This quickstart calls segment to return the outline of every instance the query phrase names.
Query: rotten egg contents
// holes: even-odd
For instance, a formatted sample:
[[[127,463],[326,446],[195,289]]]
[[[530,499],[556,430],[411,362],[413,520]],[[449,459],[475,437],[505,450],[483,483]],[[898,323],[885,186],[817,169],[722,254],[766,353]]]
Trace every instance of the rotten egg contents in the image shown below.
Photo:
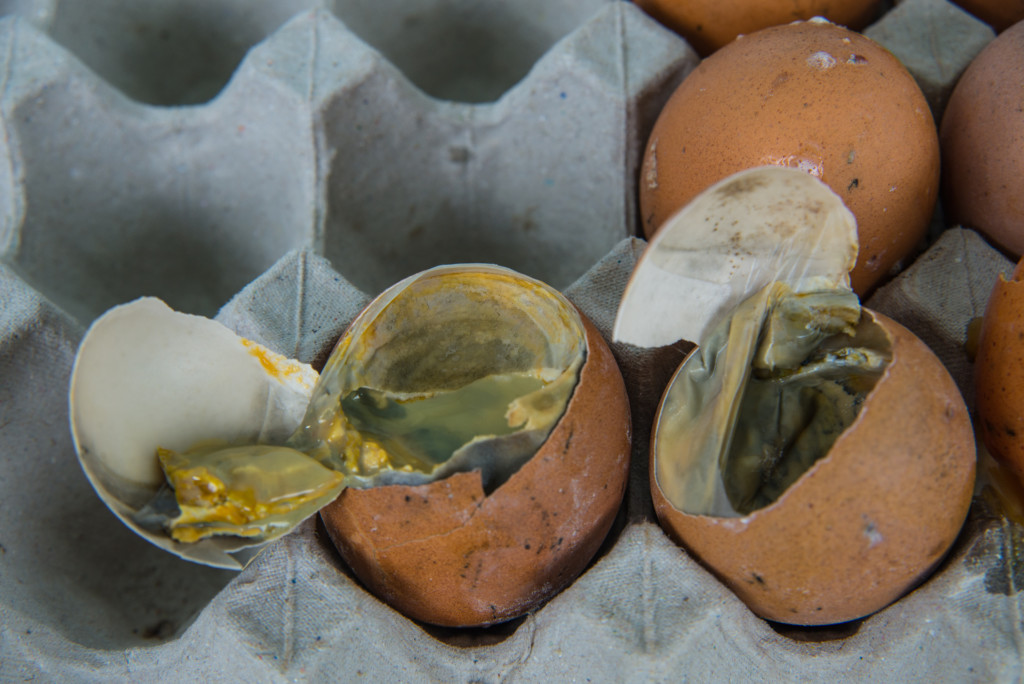
[[[407,279],[382,294],[352,324],[330,357],[314,395],[304,426],[292,443],[346,474],[347,489],[320,514],[340,554],[369,589],[409,617],[444,626],[486,625],[513,618],[536,607],[574,579],[591,559],[610,529],[624,492],[630,445],[629,411],[623,382],[611,353],[593,326],[560,294],[543,284],[504,269],[479,266],[437,268]]]
[[[199,444],[180,452],[160,447],[156,451],[168,484],[135,517],[147,529],[163,528],[178,542],[194,542],[213,535],[234,535],[260,540],[281,526],[293,526],[334,499],[342,486],[368,487],[383,484],[420,484],[461,471],[480,469],[488,491],[500,484],[540,447],[566,408],[584,358],[582,324],[556,298],[538,298],[528,310],[506,306],[523,296],[523,279],[494,269],[477,272],[456,271],[419,279],[405,288],[405,297],[389,300],[381,310],[360,318],[329,359],[313,392],[304,422],[283,445]],[[418,335],[395,335],[405,321],[413,321]],[[458,311],[454,321],[438,311]]]
[[[699,194],[654,235],[624,294],[616,325],[616,338],[650,347],[682,338],[699,342],[672,379],[657,413],[651,443],[651,491],[657,517],[668,534],[723,581],[754,613],[773,621],[818,626],[853,620],[882,609],[922,581],[949,550],[967,514],[975,479],[975,450],[970,418],[955,383],[935,355],[904,327],[859,305],[848,275],[857,257],[857,225],[837,194],[811,175],[792,169],[762,167],[736,173]]]
[[[585,354],[582,327],[575,310],[520,276],[494,269],[473,271],[455,269],[401,283],[394,299],[386,296],[357,319],[331,355],[315,390],[304,423],[289,443],[346,475],[347,486],[363,487],[384,484],[421,484],[458,471],[480,469],[489,488],[500,484],[540,447],[563,412],[574,389]],[[528,307],[518,303],[532,293]]]
[[[330,356],[323,374],[235,335],[217,322],[176,312],[149,297],[110,310],[89,328],[77,355],[69,393],[72,429],[80,464],[102,500],[126,525],[148,541],[190,561],[226,568],[241,568],[266,544],[342,495],[325,518],[333,538],[361,574],[360,544],[386,543],[386,538],[360,540],[346,527],[348,519],[387,536],[443,525],[447,507],[461,502],[469,507],[456,513],[473,548],[493,550],[477,563],[478,571],[463,603],[447,601],[426,611],[378,585],[378,592],[411,615],[441,623],[482,624],[509,618],[549,597],[579,573],[607,534],[624,492],[630,437],[629,414],[622,377],[599,333],[556,290],[506,268],[481,266],[440,267],[409,278],[383,293],[357,318]],[[427,542],[439,564],[462,562],[454,532],[446,543]],[[429,501],[429,507],[410,517],[385,498],[398,491],[402,502]],[[383,568],[396,551],[370,549]],[[493,582],[478,575],[488,564],[494,568]],[[503,545],[529,550],[521,559]]]
[[[79,462],[100,498],[119,519],[147,541],[190,561],[237,570],[250,560],[261,544],[282,535],[334,497],[342,489],[341,476],[302,453],[286,448],[244,446],[258,444],[283,444],[301,422],[318,374],[310,367],[240,337],[212,319],[175,312],[156,298],[143,298],[111,309],[91,325],[78,349],[69,392],[71,427]]]
[[[152,500],[135,514],[135,520],[146,529],[164,529],[175,541],[191,543],[216,535],[232,535],[260,541],[279,530],[289,530],[337,497],[344,477],[295,449],[265,445],[232,446],[216,443],[197,445],[181,453],[158,447],[157,454],[167,481]]]
[[[666,391],[655,430],[654,449],[661,454],[655,476],[662,491],[677,509],[690,513],[728,517],[744,516],[777,500],[788,487],[830,449],[835,440],[854,421],[865,398],[889,360],[887,345],[854,340],[861,311],[856,296],[847,289],[794,294],[785,284],[775,282],[742,303],[680,367]]]

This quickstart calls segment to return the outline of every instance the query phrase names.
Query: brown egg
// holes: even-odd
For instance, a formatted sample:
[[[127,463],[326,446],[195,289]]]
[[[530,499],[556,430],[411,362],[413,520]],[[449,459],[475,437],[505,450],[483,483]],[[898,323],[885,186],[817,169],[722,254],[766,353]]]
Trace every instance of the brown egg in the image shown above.
[[[909,331],[886,317],[863,309],[868,335],[884,334],[891,342],[891,361],[868,395],[857,418],[838,438],[829,451],[770,504],[739,518],[684,513],[672,506],[655,477],[651,487],[657,513],[664,529],[722,580],[759,616],[784,623],[811,625],[836,623],[859,618],[883,608],[917,585],[943,558],[962,526],[971,500],[975,471],[975,450],[970,418],[956,385],[934,354]],[[657,472],[657,429],[663,415],[659,410],[652,445],[652,473]]]
[[[979,418],[979,428],[982,440],[996,459],[1014,473],[1020,482],[1024,484],[1024,281],[1024,260],[1021,260],[1009,281],[1002,278],[996,283],[985,311],[975,366],[976,408]]]
[[[594,556],[614,521],[624,493],[630,452],[630,418],[624,383],[611,352],[594,326],[580,315],[585,338],[585,358],[566,408],[538,450],[499,486],[489,493],[479,470],[460,472],[423,484],[380,484],[346,490],[320,513],[332,541],[359,578],[376,595],[411,618],[443,626],[483,626],[513,618],[535,608],[571,582]],[[430,307],[435,313],[444,305],[438,300]],[[456,328],[465,318],[446,322]]]
[[[1024,119],[1021,112],[1024,107],[1024,24],[1018,24],[998,37],[977,56],[958,81],[944,113],[941,128],[941,141],[943,160],[943,191],[944,207],[950,220],[976,229],[997,245],[1018,257],[1024,253]]]
[[[1001,32],[1020,21],[1024,20],[1024,0],[954,0],[954,2],[966,11],[992,26],[997,32]]]
[[[735,39],[738,35],[751,33],[769,27],[820,16],[840,25],[859,30],[868,24],[876,13],[880,0],[847,0],[840,2],[828,0],[636,0],[636,4],[663,24],[680,34],[702,55],[710,54]]]
[[[860,252],[851,276],[854,289],[863,295],[913,251],[925,234],[937,196],[939,176],[938,138],[928,105],[912,77],[888,51],[861,35],[823,21],[808,21],[766,29],[737,39],[702,62],[681,84],[660,115],[650,136],[640,176],[640,202],[645,233],[650,237],[663,222],[709,185],[739,170],[767,164],[800,168],[824,181],[857,217]]]

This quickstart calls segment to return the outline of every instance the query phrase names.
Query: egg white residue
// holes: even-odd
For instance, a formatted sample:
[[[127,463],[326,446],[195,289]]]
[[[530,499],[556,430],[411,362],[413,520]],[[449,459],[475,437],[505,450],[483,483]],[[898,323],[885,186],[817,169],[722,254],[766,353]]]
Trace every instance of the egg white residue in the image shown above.
[[[837,62],[833,56],[827,52],[823,51],[818,51],[809,56],[806,61],[809,67],[825,71],[835,66]]]
[[[875,523],[866,516],[862,516],[865,522],[865,527],[863,533],[869,543],[868,548],[872,548],[884,541],[883,535],[879,532]]]
[[[797,169],[820,179],[823,174],[823,162],[820,160],[817,161],[796,155],[777,156],[771,155],[765,155],[762,160],[763,164]]]
[[[653,190],[658,189],[657,155],[657,142],[655,139],[650,146],[650,154],[648,167],[645,175],[645,179],[648,189]]]

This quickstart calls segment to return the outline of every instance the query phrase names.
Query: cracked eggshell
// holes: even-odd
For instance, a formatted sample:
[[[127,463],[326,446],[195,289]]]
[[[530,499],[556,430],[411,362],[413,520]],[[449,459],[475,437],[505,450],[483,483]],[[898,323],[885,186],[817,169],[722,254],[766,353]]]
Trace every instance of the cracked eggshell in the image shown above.
[[[183,451],[203,440],[220,439],[237,444],[283,440],[300,424],[318,375],[310,366],[288,359],[240,337],[215,321],[174,311],[157,298],[144,298],[113,308],[96,320],[85,334],[76,357],[69,392],[71,429],[80,464],[99,497],[128,527],[148,541],[186,560],[221,568],[241,569],[262,544],[236,537],[216,537],[189,544],[174,541],[170,536],[142,528],[132,516],[151,499],[165,479],[156,456],[157,447]]]
[[[710,186],[673,215],[650,241],[622,296],[614,327],[614,340],[647,347],[662,346],[685,340],[696,343],[703,340],[714,324],[753,292],[777,280],[800,292],[826,287],[849,287],[849,272],[855,263],[858,249],[855,218],[835,193],[813,176],[785,167],[763,166],[737,172]]]
[[[320,513],[333,542],[359,578],[374,594],[411,618],[443,626],[483,626],[511,619],[535,608],[569,584],[587,566],[611,528],[625,491],[630,453],[630,423],[628,402],[622,377],[611,352],[595,327],[581,315],[586,333],[586,360],[566,411],[538,452],[503,484],[487,497],[478,471],[461,473],[424,485],[347,489]]]
[[[975,473],[975,447],[969,414],[954,381],[933,353],[909,331],[884,316],[862,308],[865,341],[886,339],[892,360],[865,399],[860,413],[830,448],[773,503],[744,517],[725,517],[684,513],[673,506],[658,482],[658,430],[665,404],[664,397],[655,416],[650,454],[651,490],[658,518],[666,532],[729,586],[756,613],[768,619],[797,624],[829,624],[855,619],[880,609],[919,583],[943,557],[961,528],[971,499]],[[621,304],[614,337],[651,345],[695,331],[699,342],[712,323],[773,280],[785,283],[797,292],[849,288],[845,275],[857,252],[856,223],[837,195],[810,175],[789,169],[766,167],[742,171],[704,191],[655,236],[637,266]],[[789,239],[766,245],[762,235],[777,232],[776,226],[789,226]],[[707,283],[712,297],[692,298]],[[707,249],[722,242],[733,249]],[[695,269],[690,254],[702,255]]]
[[[851,276],[854,291],[865,294],[913,251],[925,235],[935,205],[939,180],[939,143],[929,106],[913,78],[891,53],[862,35],[817,19],[770,28],[739,38],[703,61],[679,86],[660,114],[648,141],[640,176],[640,207],[645,232],[649,237],[680,208],[713,183],[742,169],[769,164],[801,169],[821,179],[838,195],[857,218],[860,252]]]
[[[857,419],[838,439],[829,452],[797,480],[776,502],[742,518],[724,518],[686,514],[672,507],[652,476],[651,489],[657,514],[665,530],[716,575],[757,614],[768,619],[791,624],[818,625],[846,622],[876,612],[912,589],[934,569],[952,545],[966,517],[973,492],[976,455],[970,417],[956,385],[938,359],[917,337],[892,320],[863,308],[863,314],[881,326],[892,341],[892,361],[869,395]],[[651,471],[656,473],[652,449]]]
[[[975,366],[976,408],[979,418],[979,430],[982,440],[993,456],[1012,471],[1020,482],[1024,485],[1024,281],[1024,258],[1018,264],[1010,280],[1000,277],[993,289],[984,315]]]

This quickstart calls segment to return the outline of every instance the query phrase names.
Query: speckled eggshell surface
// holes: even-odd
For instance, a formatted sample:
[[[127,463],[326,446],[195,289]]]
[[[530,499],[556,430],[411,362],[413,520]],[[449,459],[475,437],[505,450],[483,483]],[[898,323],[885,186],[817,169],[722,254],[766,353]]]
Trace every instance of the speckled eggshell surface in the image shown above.
[[[859,30],[866,26],[876,14],[879,0],[746,0],[636,0],[636,4],[662,23],[681,35],[702,55],[710,54],[733,40],[739,35],[798,20],[806,20],[820,16],[840,25]]]
[[[976,407],[979,417],[979,432],[983,441],[995,458],[1014,472],[1020,482],[1024,485],[1024,281],[1024,259],[1021,259],[1010,280],[1002,278],[996,283],[986,308],[975,366]]]
[[[912,77],[889,51],[861,35],[823,21],[807,21],[767,29],[738,39],[705,60],[681,83],[658,118],[647,145],[640,177],[640,198],[643,226],[648,236],[703,189],[739,170],[768,164],[795,167],[816,175],[838,194],[857,219],[860,251],[851,279],[855,290],[862,296],[920,244],[933,212],[939,184],[939,141],[929,107]]]
[[[517,473],[487,497],[477,471],[462,473],[421,486],[383,486],[367,489],[347,489],[320,513],[333,543],[363,583],[380,598],[411,618],[443,626],[483,626],[511,619],[537,607],[581,574],[607,535],[619,509],[625,489],[630,453],[630,414],[624,383],[612,354],[596,328],[583,317],[587,340],[587,356],[568,408],[542,447]]]
[[[934,354],[914,335],[890,319],[864,309],[892,338],[892,362],[867,399],[858,419],[839,437],[832,449],[772,504],[740,519],[685,514],[673,508],[652,478],[652,492],[658,517],[669,534],[707,566],[757,614],[768,619],[792,624],[821,625],[853,620],[878,611],[914,587],[939,563],[955,539],[969,510],[975,474],[975,448],[970,418],[956,385]]]
[[[977,230],[998,246],[1018,257],[1024,254],[1024,112],[1024,22],[998,36],[975,58],[957,83],[946,108],[941,127],[941,140],[943,160],[943,200],[950,220]]]

